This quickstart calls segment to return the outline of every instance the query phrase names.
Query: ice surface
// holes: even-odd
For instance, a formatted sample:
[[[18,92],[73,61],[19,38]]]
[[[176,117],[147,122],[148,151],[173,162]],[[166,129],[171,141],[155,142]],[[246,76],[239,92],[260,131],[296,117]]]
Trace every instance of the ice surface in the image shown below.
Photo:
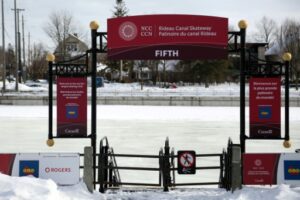
[[[111,146],[114,147],[115,153],[134,153],[158,155],[159,150],[164,144],[165,137],[169,137],[171,146],[178,150],[194,150],[198,153],[220,153],[227,144],[228,137],[232,138],[235,143],[239,143],[239,107],[183,107],[129,106],[97,106],[97,128],[98,140],[104,136],[108,137]],[[267,187],[262,188],[244,187],[244,189],[233,194],[217,188],[183,189],[179,189],[166,193],[159,190],[155,192],[144,192],[130,193],[126,192],[108,193],[104,195],[97,193],[92,195],[87,192],[83,183],[70,187],[60,187],[50,180],[41,180],[30,178],[11,178],[0,174],[0,199],[85,199],[187,199],[208,199],[241,199],[245,200],[274,199],[300,199],[300,189],[282,185],[273,188]],[[0,106],[0,153],[37,152],[83,152],[83,147],[90,144],[90,140],[80,139],[69,140],[63,139],[55,139],[55,145],[51,148],[47,147],[45,142],[47,138],[48,106]],[[292,148],[284,149],[281,141],[247,141],[247,152],[291,152],[300,147],[300,108],[293,106],[290,110],[290,132],[292,144]],[[130,182],[137,181],[143,182],[148,181],[158,183],[158,172],[143,172],[139,173],[122,170],[121,175],[122,180]],[[187,181],[191,182],[214,181],[218,178],[218,170],[199,172],[193,176],[175,176],[178,182]],[[158,167],[158,162],[154,159],[136,159],[117,159],[119,166],[139,166]],[[216,161],[200,158],[196,161],[201,165],[214,165]],[[21,193],[25,194],[21,198]]]

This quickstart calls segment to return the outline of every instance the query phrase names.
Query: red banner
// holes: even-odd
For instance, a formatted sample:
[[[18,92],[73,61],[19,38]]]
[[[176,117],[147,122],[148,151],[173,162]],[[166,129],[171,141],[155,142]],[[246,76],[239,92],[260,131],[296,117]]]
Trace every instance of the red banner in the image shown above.
[[[228,31],[228,19],[226,18],[206,16],[188,15],[145,15],[143,16],[137,16],[123,17],[108,19],[108,35],[107,42],[109,59],[227,59]]]
[[[58,77],[57,80],[57,137],[86,137],[87,135],[87,81],[85,77]]]
[[[243,184],[250,185],[263,185],[267,184],[268,185],[277,184],[277,171],[280,154],[244,154],[243,157]]]
[[[250,138],[280,138],[281,134],[281,82],[279,77],[277,78],[251,78],[249,83],[250,91],[249,89],[250,97],[250,101],[249,105],[250,113]]]
[[[0,154],[0,173],[8,175],[11,175],[12,173],[13,166],[16,154]]]

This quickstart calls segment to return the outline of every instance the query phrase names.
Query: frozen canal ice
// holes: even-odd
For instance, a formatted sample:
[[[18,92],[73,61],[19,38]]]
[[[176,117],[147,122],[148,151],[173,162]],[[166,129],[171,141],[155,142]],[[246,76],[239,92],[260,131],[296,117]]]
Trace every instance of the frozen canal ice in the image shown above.
[[[114,149],[115,153],[144,154],[158,155],[160,147],[163,147],[166,137],[169,137],[170,142],[170,146],[175,148],[175,153],[179,150],[195,150],[197,154],[204,153],[221,153],[226,146],[229,137],[231,137],[234,143],[239,143],[239,107],[166,107],[144,106],[97,106],[97,132],[98,140],[107,135],[110,144]],[[83,147],[91,144],[89,139],[56,139],[54,147],[50,147],[46,146],[46,142],[48,133],[48,106],[0,106],[0,131],[1,129],[0,139],[1,153],[36,152],[83,152]],[[247,152],[293,152],[300,147],[300,108],[290,108],[290,134],[292,145],[290,149],[283,148],[282,141],[260,141],[254,140],[246,142]],[[140,172],[120,170],[122,180],[128,182],[133,182],[135,181],[144,182],[148,180],[155,184],[158,180],[158,172]],[[178,182],[187,180],[191,182],[218,181],[218,170],[211,170],[203,172],[198,170],[196,176],[176,176]],[[158,159],[125,158],[118,158],[117,162],[119,166],[135,166],[158,167]],[[218,159],[197,158],[197,166],[218,165]],[[284,129],[284,122],[282,122],[282,133]],[[248,132],[248,121],[246,125]],[[54,131],[56,130],[55,124]]]

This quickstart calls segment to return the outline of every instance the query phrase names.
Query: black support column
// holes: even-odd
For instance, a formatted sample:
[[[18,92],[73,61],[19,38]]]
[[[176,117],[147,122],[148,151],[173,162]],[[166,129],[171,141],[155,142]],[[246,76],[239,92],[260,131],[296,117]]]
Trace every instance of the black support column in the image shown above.
[[[55,59],[55,56],[52,54],[48,54],[46,59],[48,62],[48,100],[48,110],[49,114],[48,121],[48,136],[47,145],[51,147],[52,146],[54,145],[53,134],[53,63]]]
[[[96,125],[97,119],[97,97],[96,84],[96,80],[97,54],[97,30],[99,26],[97,22],[93,21],[90,23],[92,42],[91,47],[92,45],[91,52],[91,69],[92,75],[91,73],[92,80],[92,84],[91,105],[91,145],[93,148],[93,169],[94,175],[93,173],[94,179],[94,188],[95,190],[96,174],[96,155],[97,127],[97,123]]]
[[[241,150],[243,154],[245,151],[245,137],[246,139],[245,130],[245,83],[246,58],[246,33],[247,23],[245,20],[241,20],[238,25],[239,25],[240,31],[240,138]]]

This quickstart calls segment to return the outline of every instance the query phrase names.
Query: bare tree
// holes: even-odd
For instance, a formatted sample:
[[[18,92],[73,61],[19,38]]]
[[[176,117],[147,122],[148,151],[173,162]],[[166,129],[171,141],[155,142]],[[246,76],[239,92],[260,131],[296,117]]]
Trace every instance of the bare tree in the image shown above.
[[[42,79],[46,78],[48,67],[47,60],[46,62],[46,57],[47,53],[43,44],[42,43],[38,43],[33,45],[31,61],[31,63],[28,68],[28,76],[31,77],[29,78],[34,80],[38,79]]]
[[[293,58],[291,61],[291,79],[296,82],[296,86],[298,90],[298,81],[300,74],[300,24],[298,21],[291,19],[286,19],[280,27],[277,32],[277,41],[283,54],[285,52],[289,52],[292,54]]]
[[[73,16],[69,12],[65,11],[53,11],[49,16],[49,20],[48,22],[44,28],[45,33],[51,38],[54,43],[56,47],[60,46],[60,52],[62,53],[63,57],[63,59],[66,55],[66,46],[65,41],[68,36],[72,33],[76,33],[79,38],[83,36],[82,32],[77,28],[76,28]]]
[[[276,39],[276,34],[277,26],[276,22],[272,19],[265,16],[261,18],[261,20],[257,23],[256,28],[257,26],[258,33],[255,34],[256,40],[258,40],[260,42],[264,42],[270,44],[272,44]]]

